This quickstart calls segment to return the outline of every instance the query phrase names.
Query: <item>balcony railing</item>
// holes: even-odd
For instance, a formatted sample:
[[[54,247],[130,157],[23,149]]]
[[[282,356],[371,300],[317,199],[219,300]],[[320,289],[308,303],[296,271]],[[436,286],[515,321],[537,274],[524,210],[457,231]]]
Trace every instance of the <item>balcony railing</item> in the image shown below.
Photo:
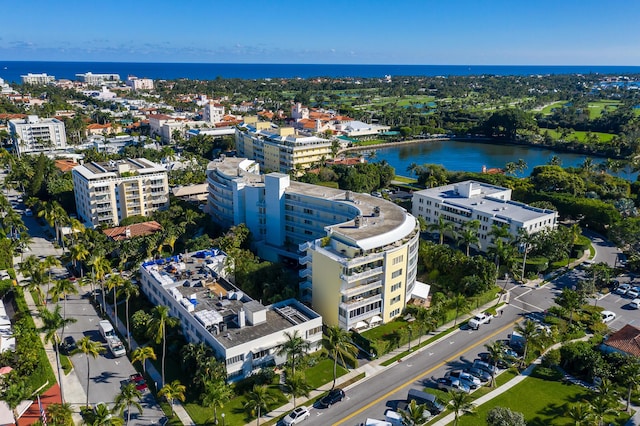
[[[341,302],[339,306],[345,310],[345,311],[349,311],[355,309],[371,304],[377,301],[382,301],[382,295],[377,295],[372,297],[364,298],[357,299],[349,302]]]
[[[312,270],[311,268],[307,268],[299,271],[299,277],[302,278],[307,278],[312,276]]]
[[[355,294],[362,293],[380,288],[382,287],[382,280],[378,280],[368,284],[363,285],[359,285],[342,291],[342,294],[346,296],[351,296]]]
[[[353,282],[373,276],[379,274],[383,272],[383,267],[376,267],[362,272],[349,275],[342,274],[341,279],[349,283]]]
[[[310,255],[308,255],[301,258],[299,258],[299,262],[301,265],[305,265],[310,263],[312,260],[312,256]]]

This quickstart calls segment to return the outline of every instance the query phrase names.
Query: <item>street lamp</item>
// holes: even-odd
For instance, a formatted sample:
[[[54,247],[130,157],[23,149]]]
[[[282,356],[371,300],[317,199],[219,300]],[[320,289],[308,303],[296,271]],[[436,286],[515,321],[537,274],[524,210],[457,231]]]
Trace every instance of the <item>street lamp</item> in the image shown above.
[[[225,426],[225,413],[223,413],[225,412],[221,413],[222,421],[222,425]]]

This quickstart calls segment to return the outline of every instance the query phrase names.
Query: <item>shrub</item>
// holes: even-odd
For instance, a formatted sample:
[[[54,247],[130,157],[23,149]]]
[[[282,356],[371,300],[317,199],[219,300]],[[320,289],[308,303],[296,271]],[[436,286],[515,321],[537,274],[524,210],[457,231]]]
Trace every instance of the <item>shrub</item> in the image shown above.
[[[542,361],[541,363],[543,367],[550,368],[554,367],[559,366],[559,365],[561,361],[561,355],[559,350],[558,349],[554,349],[549,351],[543,356]]]
[[[525,272],[528,272],[536,274],[546,271],[549,267],[549,259],[545,257],[539,256],[537,257],[533,257],[527,258],[525,268]]]

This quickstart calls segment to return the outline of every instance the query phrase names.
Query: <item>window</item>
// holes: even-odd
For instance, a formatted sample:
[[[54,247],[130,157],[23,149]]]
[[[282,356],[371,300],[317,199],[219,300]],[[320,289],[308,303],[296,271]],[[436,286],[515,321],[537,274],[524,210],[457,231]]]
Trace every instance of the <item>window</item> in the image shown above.
[[[393,272],[392,274],[392,278],[396,278],[402,275],[403,271],[403,269],[399,269],[399,270]]]
[[[390,302],[392,305],[398,303],[400,300],[401,296],[399,295],[394,297],[390,300]]]
[[[311,329],[307,331],[307,338],[311,336],[313,336],[317,334],[322,333],[322,327],[320,326]]]
[[[401,288],[402,284],[400,283],[395,283],[397,284],[393,284],[391,288],[391,292],[393,292],[397,291]]]
[[[401,255],[394,258],[393,257],[392,264],[395,265],[396,265],[404,261],[404,257],[405,256]]]
[[[400,309],[396,309],[392,311],[391,310],[390,316],[393,317],[394,317],[400,314]]]

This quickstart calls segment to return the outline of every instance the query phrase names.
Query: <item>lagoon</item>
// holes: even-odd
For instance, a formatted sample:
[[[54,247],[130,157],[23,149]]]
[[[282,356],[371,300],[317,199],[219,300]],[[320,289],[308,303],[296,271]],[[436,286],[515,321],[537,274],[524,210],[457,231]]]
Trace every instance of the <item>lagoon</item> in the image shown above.
[[[528,176],[535,166],[547,164],[554,155],[561,159],[561,167],[578,166],[589,156],[582,154],[559,152],[534,146],[518,145],[507,145],[482,142],[451,140],[410,144],[394,147],[374,148],[370,151],[362,151],[366,159],[369,155],[368,161],[377,162],[384,160],[393,167],[398,175],[411,176],[407,169],[413,162],[419,165],[426,164],[440,164],[450,171],[458,171],[481,172],[483,167],[490,168],[503,168],[507,162],[516,162],[521,158],[527,163],[528,167],[519,177]],[[593,163],[600,164],[605,159],[592,157]],[[621,173],[621,177],[628,177]]]

